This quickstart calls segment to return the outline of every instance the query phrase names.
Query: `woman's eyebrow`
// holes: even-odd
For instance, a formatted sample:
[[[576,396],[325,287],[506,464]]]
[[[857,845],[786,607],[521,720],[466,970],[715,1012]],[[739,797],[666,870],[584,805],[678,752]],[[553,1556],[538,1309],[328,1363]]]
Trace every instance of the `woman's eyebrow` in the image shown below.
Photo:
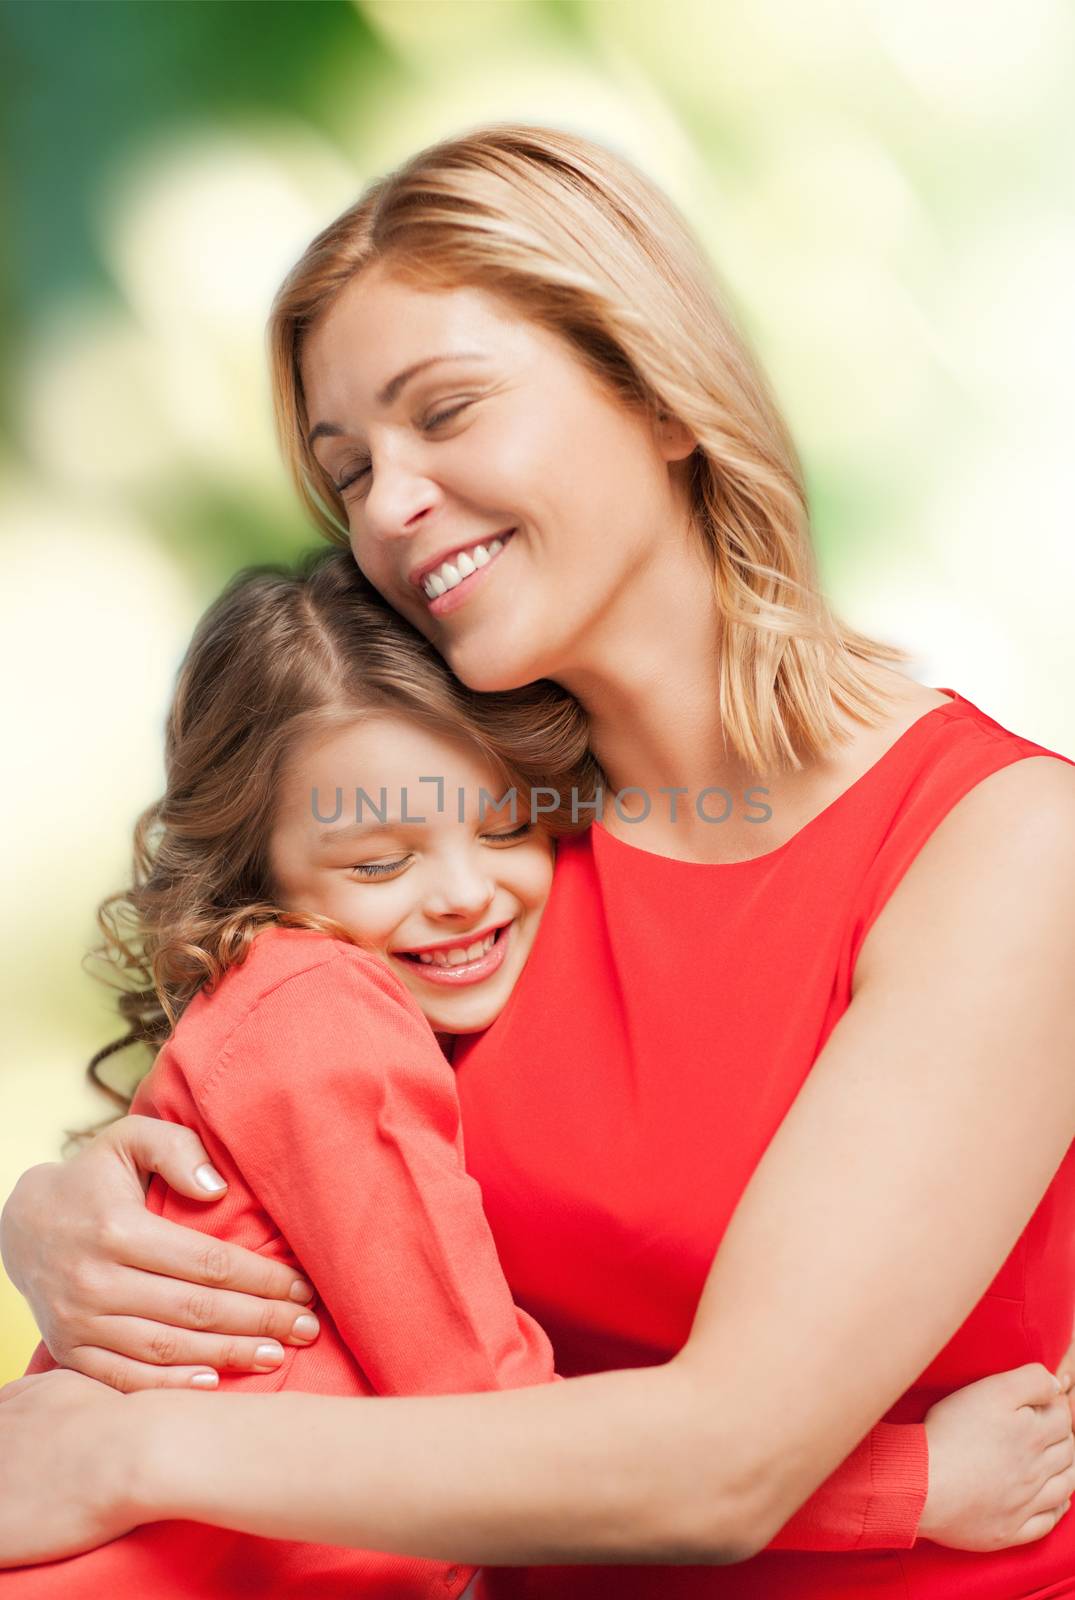
[[[385,384],[375,397],[378,405],[383,407],[392,404],[412,377],[436,363],[466,360],[487,360],[487,356],[480,352],[449,352],[425,358],[404,369]],[[347,431],[338,424],[330,422],[318,422],[310,432],[307,441],[309,448],[321,437],[340,437]]]

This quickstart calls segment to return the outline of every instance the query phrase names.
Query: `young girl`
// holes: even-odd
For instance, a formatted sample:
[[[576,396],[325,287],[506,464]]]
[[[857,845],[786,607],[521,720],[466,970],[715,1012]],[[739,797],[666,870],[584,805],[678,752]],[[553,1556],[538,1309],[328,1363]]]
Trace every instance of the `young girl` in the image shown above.
[[[554,1361],[544,1332],[511,1302],[474,1181],[466,1176],[452,1072],[430,1028],[449,1036],[486,1027],[501,1010],[526,960],[551,883],[555,834],[573,826],[563,809],[530,822],[530,789],[535,779],[589,796],[595,773],[578,707],[552,684],[484,700],[457,685],[432,649],[369,590],[349,555],[319,552],[293,575],[263,569],[239,575],[201,621],[181,671],[167,732],[167,792],[137,824],[134,887],[101,908],[115,961],[134,983],[121,1000],[134,1040],[165,1044],[132,1109],[199,1127],[229,1190],[207,1227],[309,1274],[319,1294],[320,1335],[305,1349],[265,1343],[262,1374],[224,1379],[256,1392],[292,1388],[335,1394],[450,1393],[551,1381]],[[474,1571],[389,1555],[247,1538],[209,1529],[160,1523],[71,1562],[19,1574],[26,1592],[182,1594],[459,1595]],[[148,1201],[158,1213],[198,1224],[197,1207],[154,1183]],[[40,1350],[31,1370],[52,1364]]]
[[[289,1389],[355,1396],[452,1393],[551,1381],[553,1352],[542,1330],[511,1301],[474,1181],[466,1176],[453,1074],[437,1041],[485,1029],[507,1004],[538,931],[552,876],[556,837],[582,828],[599,778],[576,702],[549,682],[494,696],[463,689],[430,646],[371,591],[347,552],[320,552],[292,574],[266,568],[239,575],[201,621],[181,671],[167,732],[167,793],[137,824],[134,887],[101,907],[113,959],[129,982],[120,1004],[133,1040],[163,1047],[133,1109],[196,1128],[229,1192],[210,1213],[154,1180],[148,1202],[156,1212],[244,1245],[308,1274],[319,1293],[320,1337],[301,1348],[265,1343],[261,1374],[225,1375],[225,1384],[256,1392]],[[244,1535],[194,1524],[158,1522],[73,1559],[6,1575],[7,1594],[78,1596],[111,1592],[166,1596],[285,1595],[457,1596],[477,1579],[473,1567]],[[788,1548],[841,1548],[860,1537],[855,1496],[876,1493],[868,1442],[786,1527],[778,1542]],[[1032,1462],[1022,1442],[1003,1475],[949,1496],[952,1538],[987,1537],[991,1516]],[[983,1413],[1005,1424],[1014,1396],[988,1380],[934,1408],[934,1437],[979,1439]],[[534,822],[538,784],[559,803]],[[42,1346],[31,1370],[52,1364]]]

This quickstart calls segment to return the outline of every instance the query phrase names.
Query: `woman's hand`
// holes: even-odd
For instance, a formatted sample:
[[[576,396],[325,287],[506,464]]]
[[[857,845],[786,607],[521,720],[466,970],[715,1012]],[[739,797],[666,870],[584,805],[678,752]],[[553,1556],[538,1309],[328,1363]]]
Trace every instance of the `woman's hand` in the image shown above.
[[[152,1387],[208,1386],[218,1370],[269,1371],[283,1359],[282,1343],[309,1344],[318,1326],[294,1328],[313,1292],[287,1266],[159,1217],[145,1209],[144,1175],[156,1172],[184,1196],[210,1202],[226,1189],[198,1138],[185,1128],[153,1118],[130,1115],[107,1128],[69,1162],[34,1167],[21,1178],[0,1217],[0,1247],[9,1276],[29,1302],[48,1349],[57,1362],[125,1392]]]
[[[988,1551],[1033,1542],[1051,1531],[1070,1506],[1075,1484],[1075,1447],[1068,1395],[1042,1365],[1032,1364],[970,1384],[931,1407],[925,1419],[930,1461],[928,1498],[918,1530],[921,1537],[961,1550]]]
[[[1071,1406],[1073,1421],[1075,1421],[1075,1339],[1073,1339],[1057,1370],[1057,1376],[1066,1386],[1069,1401]]]
[[[0,1390],[0,1568],[73,1555],[112,1540],[135,1526],[139,1519],[124,1462],[130,1455],[119,1442],[126,1402],[113,1389],[68,1371],[17,1379]]]

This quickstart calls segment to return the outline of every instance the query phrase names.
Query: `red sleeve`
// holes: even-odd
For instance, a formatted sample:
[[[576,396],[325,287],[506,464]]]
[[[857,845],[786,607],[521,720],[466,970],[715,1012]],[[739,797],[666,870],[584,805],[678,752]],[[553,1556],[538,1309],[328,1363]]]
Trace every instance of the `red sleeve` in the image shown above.
[[[369,957],[343,944],[329,959],[285,978],[256,1000],[231,1035],[214,1066],[188,1085],[207,1125],[223,1145],[309,1275],[343,1338],[378,1392],[389,1394],[452,1393],[536,1384],[553,1378],[552,1348],[539,1325],[514,1305],[483,1210],[479,1186],[464,1170],[459,1111],[453,1074],[430,1028],[404,987]]]
[[[928,1450],[925,1425],[879,1423],[831,1476],[807,1500],[772,1541],[768,1549],[830,1551],[910,1548],[915,1541],[928,1490]]]

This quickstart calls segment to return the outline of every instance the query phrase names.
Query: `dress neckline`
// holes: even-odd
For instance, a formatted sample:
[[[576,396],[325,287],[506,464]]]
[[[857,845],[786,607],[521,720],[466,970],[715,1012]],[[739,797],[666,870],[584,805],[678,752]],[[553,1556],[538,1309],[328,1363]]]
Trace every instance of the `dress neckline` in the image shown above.
[[[609,832],[596,818],[588,832],[595,834],[614,852],[618,850],[677,868],[730,872],[759,867],[772,862],[792,847],[864,786],[880,774],[891,761],[932,726],[934,720],[950,716],[954,713],[977,710],[970,701],[951,688],[936,686],[936,691],[951,697],[944,703],[931,708],[916,718],[870,766],[780,845],[760,855],[730,862],[707,862],[683,859],[663,854],[626,841]]]

